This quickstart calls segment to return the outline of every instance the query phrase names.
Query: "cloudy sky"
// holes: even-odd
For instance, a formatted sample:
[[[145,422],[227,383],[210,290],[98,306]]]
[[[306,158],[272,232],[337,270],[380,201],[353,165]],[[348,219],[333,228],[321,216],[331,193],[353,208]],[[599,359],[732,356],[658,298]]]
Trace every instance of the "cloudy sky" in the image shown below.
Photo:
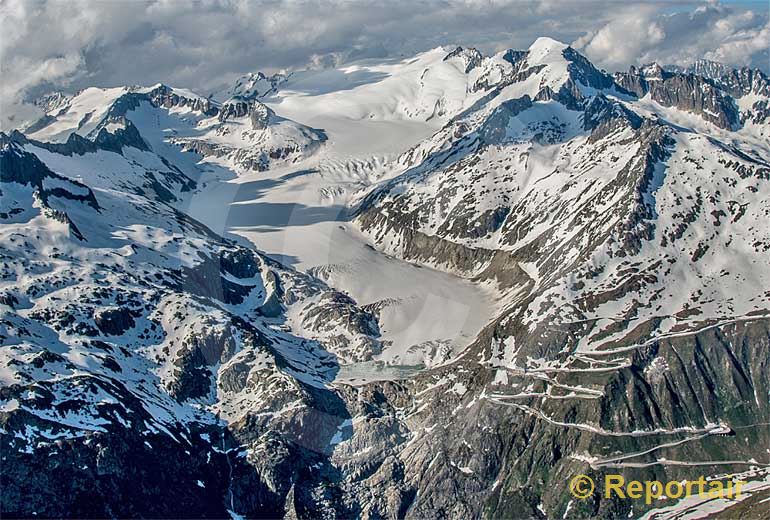
[[[598,65],[612,71],[648,61],[683,64],[704,57],[738,66],[749,65],[769,70],[770,29],[768,0],[707,2],[680,1],[506,0],[377,0],[264,1],[252,0],[189,1],[185,0],[0,0],[0,125],[7,129],[30,114],[22,101],[54,89],[70,91],[87,86],[166,83],[206,93],[229,82],[244,72],[320,67],[364,57],[402,56],[442,45],[459,44],[476,47],[487,53],[510,48],[526,48],[537,36],[546,35],[572,44]]]

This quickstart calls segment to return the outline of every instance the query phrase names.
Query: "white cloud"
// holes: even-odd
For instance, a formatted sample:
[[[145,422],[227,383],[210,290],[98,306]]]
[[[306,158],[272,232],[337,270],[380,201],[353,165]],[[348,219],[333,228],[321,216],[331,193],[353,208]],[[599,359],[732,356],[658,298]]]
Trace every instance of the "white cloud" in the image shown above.
[[[655,19],[656,13],[654,9],[644,6],[633,12],[627,12],[615,18],[595,32],[589,33],[575,41],[573,45],[584,53],[598,64],[612,70],[625,67],[629,64],[634,62],[642,55],[665,40],[666,32],[663,26]]]
[[[661,12],[649,6],[633,12],[625,12],[611,19],[598,29],[575,41],[574,45],[596,63],[611,69],[626,67],[631,64],[655,61],[664,64],[675,64],[686,65],[697,59],[706,57],[735,66],[750,66],[768,69],[768,12],[758,12],[748,9],[739,9],[710,2],[690,11],[671,13]]]
[[[751,65],[754,57],[758,54],[766,56],[770,47],[770,21],[763,26],[758,28],[738,30],[724,38],[717,48],[706,53],[706,58],[727,63],[742,65]]]

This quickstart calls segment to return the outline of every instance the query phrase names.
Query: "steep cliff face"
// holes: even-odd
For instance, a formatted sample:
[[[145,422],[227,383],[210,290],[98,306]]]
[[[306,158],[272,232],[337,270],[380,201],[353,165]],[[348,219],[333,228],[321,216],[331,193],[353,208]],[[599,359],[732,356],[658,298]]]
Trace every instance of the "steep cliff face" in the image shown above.
[[[614,78],[619,85],[641,98],[649,95],[651,99],[663,106],[676,108],[696,114],[724,129],[736,129],[739,124],[739,114],[732,98],[706,78],[693,74],[685,74],[666,71],[656,63],[639,69],[633,67],[626,73],[617,73]]]

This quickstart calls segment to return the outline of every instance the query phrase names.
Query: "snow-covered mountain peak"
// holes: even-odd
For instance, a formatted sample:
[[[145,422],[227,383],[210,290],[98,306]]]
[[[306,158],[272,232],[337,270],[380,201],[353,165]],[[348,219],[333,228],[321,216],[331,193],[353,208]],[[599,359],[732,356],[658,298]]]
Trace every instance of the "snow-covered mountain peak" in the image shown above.
[[[528,58],[531,64],[550,63],[563,60],[563,52],[570,46],[566,44],[549,37],[539,37],[528,47]]]
[[[525,51],[508,50],[482,61],[486,67],[495,67],[502,78],[497,82],[476,82],[483,87],[492,86],[497,88],[492,94],[495,99],[489,104],[493,107],[507,100],[519,99],[527,96],[532,100],[544,101],[554,99],[571,110],[576,110],[582,100],[595,94],[600,91],[611,91],[614,85],[612,77],[593,66],[590,61],[568,45],[550,38],[539,38]]]
[[[219,101],[223,102],[232,99],[242,99],[249,100],[262,98],[276,93],[279,88],[288,80],[290,74],[277,73],[269,76],[259,71],[246,74],[237,79],[233,86],[229,88],[214,94],[213,97]]]

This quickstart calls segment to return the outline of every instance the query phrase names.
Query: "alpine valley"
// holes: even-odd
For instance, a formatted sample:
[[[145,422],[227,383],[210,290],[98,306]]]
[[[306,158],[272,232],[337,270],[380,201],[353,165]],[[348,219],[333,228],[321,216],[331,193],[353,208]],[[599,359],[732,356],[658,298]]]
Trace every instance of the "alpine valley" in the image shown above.
[[[338,67],[272,75],[249,73],[221,92],[200,94],[166,85],[88,88],[73,95],[55,92],[37,101],[45,117],[0,137],[0,490],[2,517],[157,518],[768,518],[770,502],[770,79],[761,71],[702,61],[685,68],[648,64],[611,75],[562,42],[540,37],[529,48],[485,56],[473,48],[439,48],[408,58],[355,61]],[[601,482],[609,473],[640,481],[745,480],[742,499],[627,500],[605,497],[600,486],[584,501],[570,495],[569,481],[581,473]]]

